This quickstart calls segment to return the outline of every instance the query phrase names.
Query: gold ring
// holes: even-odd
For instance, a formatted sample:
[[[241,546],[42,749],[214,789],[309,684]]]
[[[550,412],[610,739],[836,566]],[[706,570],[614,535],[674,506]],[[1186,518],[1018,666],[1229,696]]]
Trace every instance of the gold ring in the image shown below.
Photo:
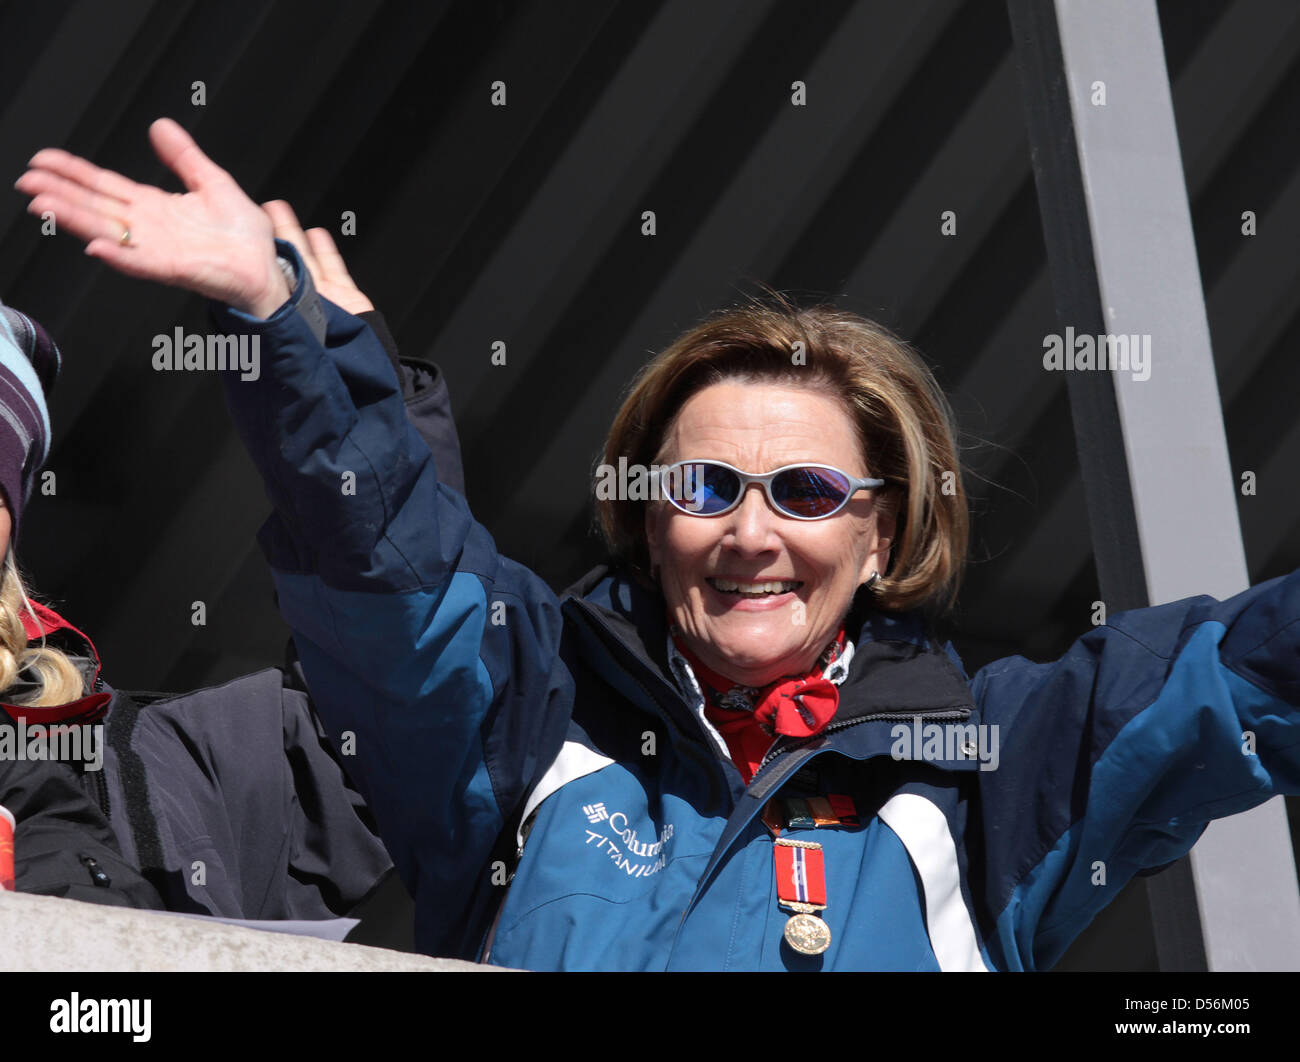
[[[122,246],[127,246],[130,244],[131,234],[130,229],[124,225],[122,233],[119,240],[119,244]]]

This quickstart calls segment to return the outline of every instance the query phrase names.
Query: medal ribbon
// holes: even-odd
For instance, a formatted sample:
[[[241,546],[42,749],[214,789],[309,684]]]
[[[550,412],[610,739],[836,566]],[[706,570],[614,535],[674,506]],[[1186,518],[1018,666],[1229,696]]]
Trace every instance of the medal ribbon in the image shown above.
[[[784,939],[796,951],[805,956],[821,955],[831,944],[830,929],[816,914],[827,907],[827,893],[824,853],[820,843],[793,839],[781,836],[783,829],[858,825],[861,821],[853,801],[848,795],[828,794],[824,796],[772,798],[763,809],[762,818],[775,835],[774,858],[778,900],[780,906],[794,912],[785,928]]]
[[[820,843],[777,838],[774,846],[778,899],[781,905],[806,913],[814,909],[823,909],[827,906],[824,859]]]

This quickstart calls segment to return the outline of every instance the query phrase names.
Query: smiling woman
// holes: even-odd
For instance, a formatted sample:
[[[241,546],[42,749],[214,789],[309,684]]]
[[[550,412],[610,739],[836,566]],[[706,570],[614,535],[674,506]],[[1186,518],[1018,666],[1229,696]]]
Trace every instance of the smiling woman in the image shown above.
[[[799,310],[774,292],[771,301],[719,313],[688,331],[644,368],[614,421],[603,454],[604,467],[648,461],[665,470],[665,499],[597,498],[601,525],[613,556],[664,596],[672,640],[694,677],[708,677],[705,717],[724,736],[731,759],[749,782],[774,736],[812,737],[838,710],[838,692],[820,674],[853,636],[843,626],[858,588],[869,587],[878,608],[948,603],[958,581],[968,531],[962,489],[939,493],[943,471],[957,468],[952,417],[946,401],[919,358],[886,330],[859,317],[824,306]]]
[[[954,601],[967,546],[969,522],[950,406],[932,374],[905,343],[875,322],[825,305],[798,310],[774,292],[771,305],[755,304],[716,314],[683,334],[642,370],[611,426],[604,452],[605,465],[665,464],[688,401],[713,384],[763,384],[786,400],[823,400],[818,410],[790,410],[794,436],[786,442],[797,453],[802,439],[819,452],[832,448],[846,471],[883,478],[887,485],[873,494],[874,511],[890,524],[877,566],[876,600],[883,608],[906,609],[929,605],[941,610]],[[597,493],[600,526],[613,556],[631,569],[647,574],[651,565],[643,506],[626,496],[604,499]],[[740,432],[775,448],[781,428],[772,421],[777,409],[756,394],[744,417],[733,417]],[[853,438],[826,439],[825,429],[846,427]],[[816,415],[829,411],[829,425]],[[781,462],[768,462],[763,470],[775,469]]]
[[[350,763],[416,905],[421,949],[533,969],[1029,969],[1047,967],[1132,877],[1187,852],[1207,823],[1300,787],[1300,573],[1219,602],[1203,597],[1111,617],[1053,664],[1000,660],[968,680],[954,651],[933,639],[930,615],[952,603],[966,550],[967,515],[948,404],[923,362],[879,325],[832,307],[797,308],[782,299],[721,312],[688,332],[648,364],[614,418],[601,467],[690,469],[666,497],[596,495],[611,558],[559,598],[537,575],[503,557],[406,420],[399,386],[378,336],[359,318],[318,298],[291,243],[273,243],[258,207],[172,122],[152,127],[156,149],[190,191],[173,197],[56,150],[39,153],[18,186],[112,267],[213,297],[218,330],[261,337],[260,378],[222,377],[233,419],[262,476],[276,513],[261,536],[325,728],[356,754]]]
[[[681,478],[711,494],[724,489],[729,506],[661,503],[644,506],[624,499],[598,500],[601,525],[612,554],[633,570],[651,573],[664,592],[676,629],[702,663],[751,687],[810,669],[840,627],[859,586],[871,583],[880,608],[949,603],[957,587],[967,534],[966,504],[957,475],[949,475],[955,489],[940,493],[944,472],[958,469],[951,412],[927,369],[903,343],[876,324],[825,306],[798,311],[777,295],[770,307],[761,304],[721,313],[690,330],[645,368],[616,418],[605,446],[604,461],[644,461],[696,471]],[[804,465],[784,490],[816,494],[815,506],[805,497],[782,508],[771,486],[743,488],[737,472],[757,473]],[[849,478],[872,483],[869,494],[850,489]],[[733,466],[719,475],[701,460]],[[812,481],[810,466],[830,466]]]
[[[742,685],[761,687],[782,677],[809,671],[841,625],[855,591],[885,565],[894,520],[866,495],[848,500],[846,508],[821,520],[793,519],[773,506],[760,485],[752,484],[728,510],[714,516],[698,515],[664,502],[647,508],[645,525],[652,570],[658,573],[673,627],[703,663]],[[695,393],[686,403],[667,434],[665,461],[700,458],[726,461],[739,468],[766,469],[801,464],[841,465],[861,479],[863,462],[852,423],[837,399],[790,385],[724,382]]]

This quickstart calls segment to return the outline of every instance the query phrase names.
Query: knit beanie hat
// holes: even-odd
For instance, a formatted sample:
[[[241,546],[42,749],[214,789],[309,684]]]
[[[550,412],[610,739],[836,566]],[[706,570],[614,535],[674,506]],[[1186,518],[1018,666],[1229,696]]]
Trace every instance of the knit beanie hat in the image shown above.
[[[41,326],[21,313],[0,303],[0,485],[12,519],[11,541],[16,541],[22,508],[30,496],[37,472],[50,453],[51,434],[46,395],[54,386],[61,360],[58,348]]]

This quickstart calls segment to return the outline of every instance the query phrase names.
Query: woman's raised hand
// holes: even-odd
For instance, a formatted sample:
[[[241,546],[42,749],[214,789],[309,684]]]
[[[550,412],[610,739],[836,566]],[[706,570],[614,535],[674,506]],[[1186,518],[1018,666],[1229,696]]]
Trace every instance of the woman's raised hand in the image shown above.
[[[373,304],[359,289],[353,280],[330,234],[324,228],[314,228],[304,232],[291,205],[281,199],[263,204],[263,209],[273,226],[274,235],[293,244],[311,274],[316,290],[325,298],[353,315],[373,310]]]
[[[150,140],[158,157],[184,183],[187,193],[171,193],[127,178],[60,149],[39,150],[14,187],[32,198],[27,210],[35,215],[52,212],[57,226],[86,241],[86,252],[125,274],[181,287],[261,318],[268,317],[291,296],[288,284],[276,261],[272,219],[242,191],[230,175],[210,160],[182,127],[171,119],[159,119],[150,126]]]

